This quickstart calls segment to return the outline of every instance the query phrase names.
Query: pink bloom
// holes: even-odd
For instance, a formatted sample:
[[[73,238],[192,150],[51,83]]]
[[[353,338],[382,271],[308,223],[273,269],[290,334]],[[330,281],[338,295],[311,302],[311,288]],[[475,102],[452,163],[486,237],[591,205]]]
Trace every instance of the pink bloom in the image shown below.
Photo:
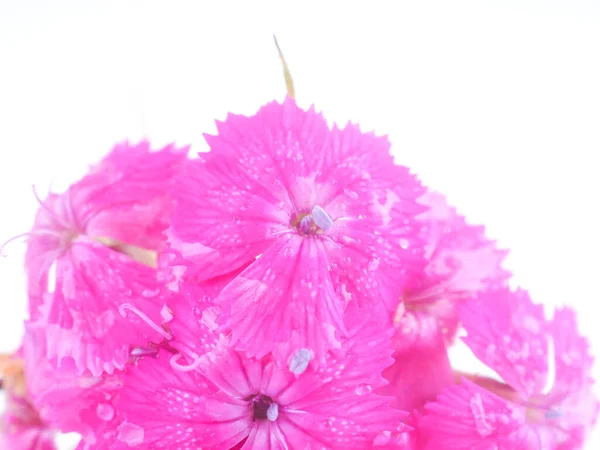
[[[421,409],[427,401],[432,401],[446,387],[454,383],[455,377],[448,356],[446,346],[441,338],[426,345],[413,345],[409,350],[394,353],[394,363],[382,372],[384,377],[390,384],[383,387],[380,393],[395,397],[393,404],[397,408],[411,412],[416,409]]]
[[[155,356],[161,348],[173,354],[170,361],[173,368],[186,371],[195,369],[200,362],[200,356],[215,349],[219,340],[218,325],[216,321],[217,309],[213,300],[220,294],[223,287],[240,272],[235,272],[203,282],[194,282],[188,279],[178,285],[177,293],[171,294],[167,301],[171,317],[167,322],[162,324],[165,331],[164,339],[160,344],[153,347]]]
[[[526,292],[500,290],[486,293],[465,304],[461,310],[461,318],[468,335],[464,340],[478,357],[500,375],[506,383],[475,377],[444,390],[435,403],[426,405],[427,414],[420,422],[421,429],[429,435],[428,449],[488,448],[509,449],[558,449],[562,450],[583,448],[584,440],[596,421],[599,404],[592,392],[593,381],[590,374],[593,361],[589,355],[587,341],[578,334],[573,311],[566,309],[558,310],[552,321],[546,321],[542,308],[533,304]]]
[[[397,349],[401,351],[409,348],[414,345],[430,345],[437,346],[438,337],[442,335],[447,343],[452,341],[459,325],[457,309],[462,302],[475,296],[480,292],[502,286],[509,277],[509,273],[502,269],[501,264],[507,252],[497,249],[493,241],[488,240],[485,236],[483,227],[468,225],[463,216],[458,215],[454,208],[449,206],[442,195],[429,191],[418,200],[430,209],[418,216],[419,222],[422,226],[420,236],[425,246],[425,255],[427,262],[423,272],[415,273],[398,306],[394,318],[397,328],[395,340]]]
[[[78,376],[72,359],[63,359],[59,368],[45,357],[46,351],[44,331],[28,325],[24,341],[24,352],[26,376],[28,391],[39,412],[40,417],[53,428],[65,432],[76,432],[82,435],[80,449],[105,449],[113,442],[117,435],[116,428],[122,421],[114,406],[115,397],[122,386],[122,375],[119,371],[111,375],[104,373],[97,377],[87,373]]]
[[[151,255],[161,247],[172,204],[170,193],[175,175],[186,160],[186,149],[180,150],[170,146],[158,152],[150,152],[147,142],[135,146],[119,145],[91,172],[61,195],[52,194],[42,203],[30,235],[26,261],[29,284],[31,317],[46,327],[48,358],[73,358],[80,374],[87,369],[96,377],[103,371],[112,373],[115,368],[122,369],[129,358],[130,344],[144,344],[155,338],[137,312],[156,318],[163,303],[160,299],[161,285],[157,280],[155,270],[146,264],[152,264]],[[52,268],[55,274],[55,284],[50,278]]]
[[[5,404],[6,410],[2,416],[0,424],[0,448],[4,449],[19,450],[55,450],[54,439],[54,431],[48,427],[46,423],[41,420],[37,412],[31,403],[24,397],[8,393]]]
[[[448,358],[446,345],[451,343],[459,326],[458,307],[466,300],[489,288],[502,285],[510,275],[500,267],[506,252],[496,249],[495,244],[485,238],[483,227],[467,225],[464,218],[446,203],[444,197],[434,192],[429,191],[418,200],[431,209],[417,216],[422,226],[420,236],[425,246],[426,266],[422,272],[415,273],[394,314],[396,332],[393,340],[396,351],[394,364],[383,373],[390,383],[385,392],[396,397],[395,404],[398,408],[410,411],[421,407],[427,402],[435,399],[442,389],[454,383],[455,377]]]
[[[204,355],[197,371],[174,371],[162,353],[155,359],[140,360],[138,369],[126,371],[125,388],[121,392],[118,406],[127,419],[120,428],[121,449],[130,446],[148,449],[162,448],[174,450],[198,445],[208,449],[305,449],[362,449],[369,446],[382,433],[393,439],[406,430],[401,421],[405,414],[389,407],[390,398],[377,395],[373,391],[385,382],[379,372],[390,363],[388,345],[390,333],[376,323],[356,320],[349,328],[350,339],[343,341],[341,350],[329,354],[324,365],[317,367],[311,364],[312,353],[306,349],[297,352],[287,366],[281,367],[270,357],[259,359],[249,358],[243,353],[229,349],[225,340],[215,351]]]
[[[408,273],[421,263],[421,248],[414,238],[413,217],[424,209],[414,201],[423,189],[406,168],[394,165],[387,139],[361,133],[356,125],[330,130],[321,115],[300,109],[289,99],[282,104],[270,103],[252,117],[229,115],[226,122],[217,124],[219,136],[206,136],[212,151],[199,157],[180,178],[170,240],[185,262],[187,275],[208,279],[248,265],[246,269],[223,290],[217,301],[224,311],[225,326],[232,330],[232,345],[258,359],[275,350],[281,363],[301,348],[311,349],[318,361],[324,360],[328,350],[339,347],[339,338],[344,335],[343,313],[347,303],[353,302],[372,311],[395,303],[405,284]],[[287,350],[278,349],[284,342]]]
[[[2,375],[1,387],[5,393],[4,412],[0,418],[0,448],[15,450],[55,450],[54,439],[54,431],[40,416],[37,410],[31,401],[25,387],[22,361],[18,356],[10,357],[1,356],[0,361],[0,375]]]

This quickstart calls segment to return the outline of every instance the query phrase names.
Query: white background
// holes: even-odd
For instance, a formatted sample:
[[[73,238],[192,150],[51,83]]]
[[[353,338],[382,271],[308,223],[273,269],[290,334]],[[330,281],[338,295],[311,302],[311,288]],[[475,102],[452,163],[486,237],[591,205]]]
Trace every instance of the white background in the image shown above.
[[[569,303],[580,312],[581,327],[589,336],[597,353],[600,349],[599,305],[600,237],[598,154],[600,147],[600,1],[480,1],[309,2],[47,1],[0,0],[0,242],[29,229],[36,206],[31,190],[32,183],[44,195],[51,185],[57,190],[77,178],[118,140],[149,137],[156,146],[173,141],[204,151],[203,132],[215,132],[213,119],[224,119],[227,111],[250,114],[271,99],[283,99],[285,90],[271,35],[276,33],[285,52],[296,83],[299,104],[309,106],[312,102],[333,122],[359,121],[365,129],[389,135],[398,161],[413,168],[427,184],[445,193],[473,223],[485,223],[490,236],[512,251],[506,266],[515,273],[514,283],[530,290],[534,300],[550,305]],[[18,346],[24,314],[23,243],[14,243],[5,250],[9,257],[0,260],[0,348],[7,351]],[[588,449],[600,448],[598,436]]]

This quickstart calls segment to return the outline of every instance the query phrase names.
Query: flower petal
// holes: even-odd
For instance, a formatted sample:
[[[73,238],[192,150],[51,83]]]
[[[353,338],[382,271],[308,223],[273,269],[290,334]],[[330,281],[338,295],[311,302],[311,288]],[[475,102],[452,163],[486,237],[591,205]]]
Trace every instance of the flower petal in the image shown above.
[[[549,352],[553,344],[542,306],[533,304],[527,292],[518,290],[514,292],[504,289],[482,293],[475,299],[469,300],[460,308],[460,317],[468,334],[463,339],[479,359],[499,374],[501,378],[517,391],[527,396],[540,393],[546,393],[548,382],[554,375],[550,369],[549,358],[555,358]]]
[[[529,435],[525,422],[525,412],[523,408],[514,406],[503,399],[464,379],[461,384],[452,386],[443,390],[434,403],[430,403],[425,406],[426,414],[419,422],[419,429],[429,438],[425,450],[460,450],[464,449],[483,450],[490,450],[496,448],[500,450],[510,450],[514,449],[533,450],[536,446],[522,445],[528,442]]]
[[[60,360],[72,356],[80,374],[87,369],[96,377],[103,372],[111,373],[116,369],[123,369],[129,358],[130,345],[144,346],[151,341],[160,342],[160,337],[139,317],[130,313],[126,318],[121,316],[119,308],[123,303],[131,303],[158,322],[162,305],[161,294],[162,286],[158,283],[154,270],[104,246],[85,239],[74,242],[72,251],[57,261],[57,284],[55,292],[45,296],[44,314],[38,321],[45,324],[49,358],[56,357]]]
[[[247,352],[249,356],[262,357],[275,349],[280,344],[287,344],[291,353],[280,356],[284,365],[288,364],[287,358],[300,348],[310,349],[318,360],[322,360],[329,349],[337,345],[333,332],[344,333],[341,302],[335,294],[329,277],[327,260],[323,244],[318,240],[292,235],[288,239],[278,242],[225,287],[216,301],[231,310],[225,326],[232,329],[233,345]]]
[[[169,363],[169,355],[161,353],[157,358],[149,358],[138,361],[138,366],[127,371],[125,375],[125,386],[121,391],[117,406],[129,423],[143,431],[142,443],[138,444],[139,448],[182,448],[195,445],[211,448],[227,450],[245,438],[250,432],[251,416],[246,403],[218,393],[214,385],[197,372],[183,372],[173,369]],[[114,448],[128,448],[125,444]]]
[[[383,371],[383,375],[391,384],[383,387],[379,392],[384,395],[391,395],[395,397],[393,405],[399,409],[406,411],[411,411],[422,408],[426,402],[434,400],[443,388],[450,386],[454,383],[454,374],[451,367],[445,343],[440,335],[434,344],[423,346],[413,346],[405,351],[394,353],[394,364]]]

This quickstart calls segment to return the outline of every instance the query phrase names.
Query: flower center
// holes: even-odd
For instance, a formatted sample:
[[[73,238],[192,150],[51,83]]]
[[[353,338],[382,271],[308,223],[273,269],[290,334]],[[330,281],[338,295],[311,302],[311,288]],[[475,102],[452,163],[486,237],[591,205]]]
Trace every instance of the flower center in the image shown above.
[[[275,421],[277,419],[279,411],[278,410],[278,406],[269,396],[258,394],[252,399],[253,403],[253,420],[263,420],[267,419],[271,421]]]
[[[333,220],[325,210],[318,205],[315,205],[310,212],[299,213],[292,219],[291,224],[294,227],[303,235],[310,235],[319,234],[330,229],[333,225]]]

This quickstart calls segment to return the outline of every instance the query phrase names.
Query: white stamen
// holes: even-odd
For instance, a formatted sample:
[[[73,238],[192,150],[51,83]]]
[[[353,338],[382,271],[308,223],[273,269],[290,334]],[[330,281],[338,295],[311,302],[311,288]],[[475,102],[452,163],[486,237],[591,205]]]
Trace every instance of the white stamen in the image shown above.
[[[278,416],[278,404],[276,403],[272,403],[268,408],[266,413],[268,420],[272,421],[273,422],[277,420]]]
[[[546,382],[542,390],[542,394],[547,394],[550,392],[554,385],[556,377],[556,366],[555,355],[554,340],[550,335],[547,339],[548,366],[548,373],[547,377]]]
[[[147,348],[138,347],[134,348],[130,351],[130,355],[134,357],[152,356],[156,356],[158,351],[156,348]]]
[[[302,374],[308,367],[309,363],[312,358],[312,354],[310,350],[306,348],[301,348],[294,354],[290,362],[289,366],[289,370],[296,375]]]
[[[564,415],[564,414],[561,410],[557,409],[554,409],[547,411],[544,416],[546,419],[550,420],[562,418]]]
[[[187,372],[195,370],[199,366],[201,361],[197,354],[193,354],[189,355],[193,360],[192,364],[186,365],[182,365],[177,361],[185,355],[179,353],[172,356],[170,360],[170,365],[175,369],[183,372]],[[187,354],[184,356],[188,356]]]
[[[311,212],[314,223],[320,228],[325,231],[329,230],[333,225],[333,220],[323,208],[318,205],[316,205],[312,208],[312,212]]]
[[[127,312],[128,310],[134,313],[154,330],[158,333],[164,338],[169,341],[174,337],[168,332],[162,328],[158,325],[144,313],[130,303],[125,303],[120,305],[118,309],[120,314],[123,318],[127,318]]]
[[[300,222],[299,227],[300,231],[305,234],[309,234],[312,226],[313,221],[311,217],[307,215],[302,218]]]

